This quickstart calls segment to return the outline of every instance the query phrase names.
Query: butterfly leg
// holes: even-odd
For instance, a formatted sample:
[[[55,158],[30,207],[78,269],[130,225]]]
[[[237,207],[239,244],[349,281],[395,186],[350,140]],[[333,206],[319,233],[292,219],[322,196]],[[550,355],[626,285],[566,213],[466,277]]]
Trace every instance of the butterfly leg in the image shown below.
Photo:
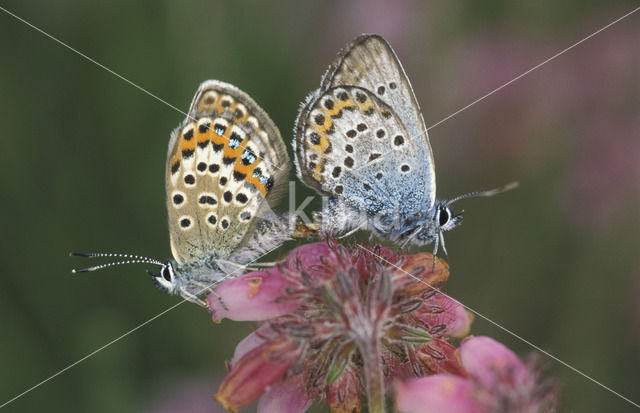
[[[247,265],[239,264],[235,262],[230,260],[220,259],[216,259],[215,261],[218,266],[229,278],[233,278],[233,276],[238,276],[242,274],[247,270]]]
[[[356,227],[350,230],[346,233],[338,237],[338,239],[343,239],[350,236],[357,232],[357,231],[361,229],[360,227]]]
[[[403,248],[411,242],[424,228],[423,226],[420,226],[410,235],[401,243],[401,248]],[[436,247],[436,253],[437,251],[437,245]],[[435,253],[434,251],[434,255],[435,257]]]
[[[269,268],[274,267],[279,263],[277,262],[254,262],[256,263],[252,263],[250,267],[247,268],[253,268],[257,269],[262,268]]]
[[[434,271],[435,270],[437,253],[439,245],[439,238],[440,237],[436,236],[434,241],[433,258],[433,262],[432,271]]]
[[[196,291],[195,294],[185,289],[181,291],[184,298],[190,301],[201,305],[209,309],[209,305],[205,302],[196,296],[204,294],[209,294],[215,296],[225,311],[228,311],[228,308],[220,295],[218,295],[213,287],[221,281],[213,282],[215,283],[192,280],[190,282],[192,285],[191,291]]]
[[[187,301],[197,304],[202,307],[207,308],[208,308],[207,303],[199,298],[198,297],[198,296],[188,291],[186,291],[188,290],[184,288],[180,290],[180,295]]]
[[[209,289],[210,293],[216,297],[221,305],[225,311],[229,311],[228,307],[226,305],[223,300],[221,296],[216,293],[214,289]]]

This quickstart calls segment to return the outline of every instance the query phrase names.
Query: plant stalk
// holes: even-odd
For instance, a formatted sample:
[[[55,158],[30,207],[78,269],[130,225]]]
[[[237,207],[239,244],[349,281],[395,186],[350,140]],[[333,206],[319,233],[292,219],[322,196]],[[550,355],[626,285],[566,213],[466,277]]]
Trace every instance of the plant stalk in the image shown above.
[[[382,361],[380,349],[380,341],[377,334],[373,334],[369,339],[359,345],[363,362],[363,368],[369,411],[371,413],[386,413],[385,400],[384,377]]]

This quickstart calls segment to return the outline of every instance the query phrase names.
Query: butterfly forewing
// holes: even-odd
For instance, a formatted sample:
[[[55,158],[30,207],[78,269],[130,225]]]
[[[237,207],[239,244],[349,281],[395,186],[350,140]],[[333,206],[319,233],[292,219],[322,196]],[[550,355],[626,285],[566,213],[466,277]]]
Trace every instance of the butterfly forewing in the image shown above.
[[[381,37],[377,35],[361,35],[350,43],[343,49],[324,75],[321,86],[321,91],[338,86],[358,86],[369,90],[393,109],[407,130],[411,140],[415,140],[419,156],[427,166],[427,176],[425,176],[425,185],[432,189],[428,195],[431,205],[435,202],[435,174],[433,156],[422,114],[410,83],[396,55],[390,45]]]
[[[288,171],[288,158],[284,144],[277,128],[262,109],[246,94],[233,86],[219,81],[207,81],[200,86],[191,105],[188,118],[174,131],[170,140],[166,174],[167,192],[167,203],[172,251],[178,264],[185,265],[205,257],[224,258],[246,243],[262,209],[267,207],[266,201],[275,200],[274,188],[286,179]]]
[[[394,110],[369,90],[358,87],[340,86],[328,90],[308,103],[303,110],[298,120],[296,142],[296,155],[302,178],[307,183],[325,193],[341,198],[352,207],[370,214],[409,214],[422,209],[425,205],[414,203],[413,199],[425,199],[427,187],[416,185],[428,177],[430,172],[428,164],[420,160],[419,142],[409,140],[409,135],[400,118]]]

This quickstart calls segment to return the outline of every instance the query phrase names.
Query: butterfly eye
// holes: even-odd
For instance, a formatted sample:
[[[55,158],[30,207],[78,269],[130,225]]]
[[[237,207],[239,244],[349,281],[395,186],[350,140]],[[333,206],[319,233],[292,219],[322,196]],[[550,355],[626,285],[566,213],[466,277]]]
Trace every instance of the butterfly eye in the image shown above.
[[[168,282],[172,282],[172,275],[171,270],[169,266],[164,266],[161,271],[161,274],[164,279]]]
[[[448,207],[441,207],[439,212],[439,216],[438,218],[439,222],[439,226],[442,227],[446,225],[449,221],[451,216],[451,213]]]

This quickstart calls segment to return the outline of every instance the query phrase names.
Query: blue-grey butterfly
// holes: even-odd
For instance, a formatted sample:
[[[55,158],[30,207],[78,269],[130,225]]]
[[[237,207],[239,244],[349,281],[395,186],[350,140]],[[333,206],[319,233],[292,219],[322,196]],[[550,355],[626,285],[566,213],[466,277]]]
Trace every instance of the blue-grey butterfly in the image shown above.
[[[275,248],[290,237],[295,221],[289,213],[271,212],[270,205],[278,198],[281,186],[288,178],[289,158],[278,128],[264,111],[246,94],[232,85],[217,80],[209,80],[201,84],[194,97],[186,119],[171,134],[166,165],[166,204],[168,212],[170,237],[173,260],[162,262],[149,258],[124,254],[71,254],[88,257],[120,257],[121,261],[75,270],[74,272],[90,271],[126,263],[148,263],[160,266],[158,274],[150,273],[155,284],[170,293],[179,294],[193,302],[204,304],[198,297],[224,278],[240,275],[244,265],[260,255]]]
[[[434,242],[434,255],[440,242],[444,250],[443,233],[462,223],[462,215],[453,213],[449,205],[461,199],[474,196],[490,196],[515,187],[515,183],[491,190],[466,194],[447,201],[435,200],[436,183],[433,156],[422,114],[409,81],[396,55],[389,44],[379,35],[361,35],[344,48],[322,77],[320,88],[311,93],[303,104],[296,121],[294,147],[298,177],[306,184],[329,198],[318,218],[323,230],[332,233],[348,230],[368,229],[374,234],[402,244],[424,245]]]

